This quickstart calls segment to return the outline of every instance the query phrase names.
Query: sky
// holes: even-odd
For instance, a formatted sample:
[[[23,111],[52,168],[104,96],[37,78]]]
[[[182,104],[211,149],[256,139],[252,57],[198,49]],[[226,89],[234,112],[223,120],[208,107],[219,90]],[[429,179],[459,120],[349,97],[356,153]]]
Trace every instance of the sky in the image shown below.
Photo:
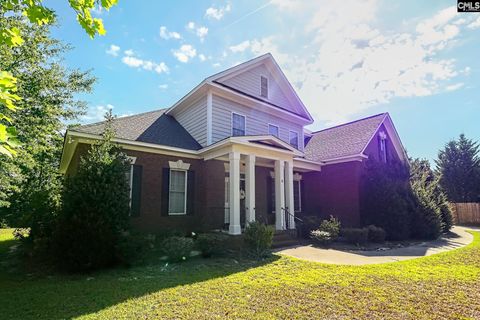
[[[109,11],[95,10],[94,15],[103,19],[108,34],[91,40],[80,27],[66,1],[46,0],[45,4],[57,11],[60,26],[52,31],[53,36],[75,47],[65,57],[65,64],[72,69],[91,70],[98,81],[92,94],[80,96],[88,103],[88,112],[82,119],[83,124],[99,121],[110,107],[118,117],[171,106],[208,76],[267,52],[272,54],[315,119],[309,129],[317,130],[383,112],[390,113],[404,145],[410,156],[433,160],[445,143],[463,133],[470,138],[480,141],[480,13],[456,13],[456,0],[419,0],[388,1],[384,0],[302,1],[298,0],[230,1],[189,1],[119,0],[119,4]]]

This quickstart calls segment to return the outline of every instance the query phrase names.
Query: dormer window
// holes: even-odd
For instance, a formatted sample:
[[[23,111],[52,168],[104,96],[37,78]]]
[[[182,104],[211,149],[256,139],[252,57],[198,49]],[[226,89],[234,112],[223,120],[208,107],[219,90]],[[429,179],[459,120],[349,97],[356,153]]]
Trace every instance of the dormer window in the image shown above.
[[[261,97],[268,98],[268,78],[261,76]]]
[[[289,141],[290,145],[298,149],[299,143],[299,138],[298,133],[294,131],[290,131],[289,134]]]
[[[279,137],[279,127],[275,125],[271,124],[268,125],[269,134],[275,136],[275,137]]]
[[[232,136],[245,136],[246,126],[245,120],[245,116],[236,113],[232,113]]]

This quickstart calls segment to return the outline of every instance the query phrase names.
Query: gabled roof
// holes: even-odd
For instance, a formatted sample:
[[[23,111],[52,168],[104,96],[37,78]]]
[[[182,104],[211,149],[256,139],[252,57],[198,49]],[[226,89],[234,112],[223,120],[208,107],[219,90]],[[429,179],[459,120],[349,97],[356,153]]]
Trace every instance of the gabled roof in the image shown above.
[[[117,118],[113,121],[113,127],[116,133],[116,138],[141,142],[157,144],[166,146],[175,147],[191,150],[199,150],[201,146],[174,118],[165,114],[166,109],[162,109],[125,117]],[[105,128],[105,121],[101,122],[85,125],[69,129],[69,131],[98,135],[102,134]]]
[[[311,138],[305,148],[305,155],[306,159],[314,161],[325,161],[349,157],[362,156],[365,149],[381,125],[388,119],[390,124],[393,125],[387,112],[362,119],[319,131],[313,133]],[[393,139],[400,139],[394,135]],[[401,160],[404,156],[400,154]]]
[[[166,113],[170,114],[185,101],[192,96],[193,96],[207,85],[222,89],[233,93],[242,96],[255,100],[275,109],[292,114],[309,123],[313,123],[313,118],[303,103],[279,66],[273,57],[269,52],[265,54],[225,70],[206,78],[186,95],[171,107]],[[224,81],[258,66],[264,64],[268,67],[278,84],[287,95],[291,101],[292,106],[295,106],[296,111],[289,110],[283,107],[261,97],[254,96],[248,93],[238,89],[227,85]]]

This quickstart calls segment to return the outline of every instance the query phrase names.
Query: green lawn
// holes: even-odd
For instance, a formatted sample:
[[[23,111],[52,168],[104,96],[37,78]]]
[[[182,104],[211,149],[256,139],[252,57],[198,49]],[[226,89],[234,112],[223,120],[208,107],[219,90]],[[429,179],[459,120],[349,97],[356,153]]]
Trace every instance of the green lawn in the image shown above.
[[[302,261],[296,259],[276,256],[262,263],[241,260],[223,259],[198,259],[180,264],[167,266],[160,262],[127,269],[119,269],[88,275],[67,276],[63,275],[41,276],[20,272],[14,264],[10,247],[15,244],[10,231],[0,229],[0,319],[61,319],[70,318],[93,319],[126,319],[183,318],[201,319],[210,318],[259,318],[308,319],[317,318],[340,319],[480,319],[480,234],[475,232],[475,242],[464,248],[420,259],[388,264],[357,267],[328,265]]]

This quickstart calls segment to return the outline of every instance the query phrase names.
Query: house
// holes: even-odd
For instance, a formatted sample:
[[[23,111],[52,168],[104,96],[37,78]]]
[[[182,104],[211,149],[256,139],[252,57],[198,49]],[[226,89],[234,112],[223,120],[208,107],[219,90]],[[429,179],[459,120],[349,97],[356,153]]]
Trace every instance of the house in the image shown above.
[[[207,78],[172,106],[168,108],[116,119],[113,124],[116,131],[115,141],[125,150],[131,162],[131,171],[127,174],[131,188],[131,210],[132,224],[140,229],[151,231],[168,228],[193,230],[225,228],[232,235],[241,234],[246,223],[257,220],[274,225],[277,230],[295,229],[296,217],[307,215],[337,216],[347,225],[354,226],[360,224],[360,177],[367,161],[372,158],[386,162],[395,160],[406,161],[405,152],[390,116],[385,113],[317,132],[311,132],[304,127],[313,123],[313,118],[271,55],[266,54]],[[100,139],[105,124],[100,122],[69,129],[66,133],[60,170],[67,175],[74,174],[80,159],[92,143]]]

